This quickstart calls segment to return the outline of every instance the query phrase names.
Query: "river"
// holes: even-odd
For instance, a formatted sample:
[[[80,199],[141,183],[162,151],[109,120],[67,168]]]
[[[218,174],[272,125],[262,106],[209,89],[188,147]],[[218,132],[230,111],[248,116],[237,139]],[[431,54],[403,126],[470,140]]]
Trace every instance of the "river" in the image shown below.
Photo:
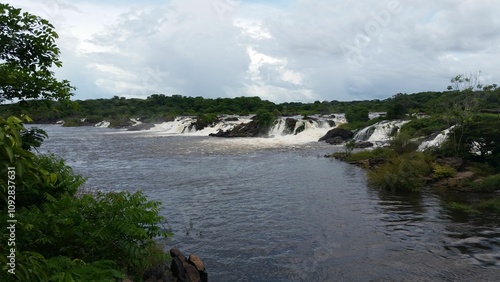
[[[41,152],[51,152],[65,159],[75,172],[88,178],[85,189],[104,191],[143,191],[148,198],[162,202],[161,214],[168,220],[164,224],[175,234],[167,246],[175,246],[187,254],[194,252],[206,262],[210,281],[486,281],[500,281],[500,218],[492,214],[458,214],[446,208],[443,197],[427,190],[419,194],[397,195],[367,188],[364,171],[357,167],[321,156],[339,149],[323,143],[280,138],[225,139],[200,136],[163,134],[156,132],[129,132],[95,127],[65,128],[54,125],[42,125],[50,137],[41,148]]]

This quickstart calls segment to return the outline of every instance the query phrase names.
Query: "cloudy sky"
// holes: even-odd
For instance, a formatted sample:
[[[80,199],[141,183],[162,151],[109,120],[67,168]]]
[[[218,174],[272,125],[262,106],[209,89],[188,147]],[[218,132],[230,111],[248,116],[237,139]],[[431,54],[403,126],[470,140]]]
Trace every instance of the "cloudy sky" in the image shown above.
[[[314,101],[384,99],[398,93],[412,93],[429,90],[444,91],[451,77],[461,73],[481,71],[482,84],[500,83],[500,7],[497,0],[351,0],[141,0],[8,0],[9,4],[45,18],[53,23],[60,36],[57,42],[62,52],[63,68],[56,70],[58,78],[70,80],[77,89],[74,99],[109,98],[113,96],[145,98],[153,93],[176,94],[187,96],[220,97],[256,96],[276,102],[294,101],[309,102]]]

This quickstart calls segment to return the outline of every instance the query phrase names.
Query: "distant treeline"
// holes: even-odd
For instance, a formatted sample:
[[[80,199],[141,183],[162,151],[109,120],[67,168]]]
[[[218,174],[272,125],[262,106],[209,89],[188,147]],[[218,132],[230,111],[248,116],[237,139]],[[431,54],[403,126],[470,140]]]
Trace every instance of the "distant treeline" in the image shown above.
[[[278,104],[256,97],[216,98],[190,97],[178,95],[167,96],[162,94],[153,94],[146,99],[128,98],[115,96],[110,99],[77,100],[70,103],[59,102],[44,100],[34,100],[22,101],[14,104],[0,105],[0,115],[5,116],[16,114],[28,113],[33,120],[38,123],[51,123],[59,120],[78,119],[85,118],[89,120],[98,122],[104,119],[140,118],[144,121],[157,122],[169,120],[176,116],[184,115],[201,116],[205,115],[232,114],[244,115],[253,114],[260,110],[263,110],[283,116],[341,113],[361,111],[382,112],[388,112],[389,117],[396,118],[401,117],[409,113],[439,113],[442,101],[446,101],[449,96],[463,95],[452,91],[444,92],[425,92],[413,94],[397,94],[390,98],[383,100],[370,100],[345,102],[341,101],[316,101],[312,103],[289,102]],[[500,90],[498,89],[486,95],[483,102],[485,109],[500,109]]]

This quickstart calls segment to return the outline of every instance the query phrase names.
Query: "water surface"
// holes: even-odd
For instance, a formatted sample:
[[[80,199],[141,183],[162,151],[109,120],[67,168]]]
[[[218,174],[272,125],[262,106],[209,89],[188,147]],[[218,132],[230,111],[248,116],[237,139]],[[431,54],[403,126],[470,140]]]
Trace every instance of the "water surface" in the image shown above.
[[[195,252],[205,261],[209,272],[210,281],[498,281],[500,270],[500,221],[498,216],[487,214],[461,215],[446,209],[440,196],[427,191],[417,195],[396,195],[367,188],[364,171],[354,166],[321,156],[336,149],[327,144],[289,139],[224,139],[186,135],[176,136],[147,132],[133,133],[100,128],[64,128],[56,126],[44,126],[51,137],[43,146],[42,151],[50,151],[66,159],[76,172],[89,178],[84,188],[108,191],[143,191],[150,199],[160,201],[163,205],[161,212],[169,221],[164,224],[173,230],[175,236],[167,246],[176,246],[186,253]]]

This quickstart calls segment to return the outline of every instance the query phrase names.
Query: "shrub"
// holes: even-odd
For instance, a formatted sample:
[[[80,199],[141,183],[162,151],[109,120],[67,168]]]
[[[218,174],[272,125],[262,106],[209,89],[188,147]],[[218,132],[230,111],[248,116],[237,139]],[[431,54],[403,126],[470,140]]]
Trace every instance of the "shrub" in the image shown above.
[[[390,148],[395,152],[399,154],[403,154],[413,152],[417,150],[419,145],[419,143],[413,140],[409,135],[404,133],[400,133],[393,137],[390,141]]]
[[[65,195],[73,196],[81,185],[85,182],[84,178],[78,175],[74,174],[72,169],[64,163],[64,160],[53,155],[38,155],[33,157],[32,161],[34,166],[38,168],[38,174],[25,176],[22,183],[17,191],[17,198],[16,205],[19,207],[26,207],[34,205],[41,205],[49,201],[54,201]],[[40,181],[40,178],[46,178],[48,181]]]
[[[73,259],[63,256],[59,256],[47,259],[41,254],[33,252],[20,252],[16,258],[16,266],[15,277],[20,281],[44,282],[47,281],[79,281],[83,282],[90,281],[114,282],[123,280],[124,276],[123,272],[119,268],[113,261],[105,260],[93,262],[88,262],[78,259]],[[3,281],[8,281],[6,277]]]
[[[392,191],[418,191],[424,186],[426,182],[425,178],[430,174],[431,170],[427,157],[422,153],[413,153],[393,157],[388,160],[388,162],[372,170],[368,171],[368,182],[371,186]]]
[[[440,165],[436,163],[432,163],[432,171],[433,171],[431,175],[432,178],[437,180],[454,176],[456,174],[456,170],[454,168],[447,165]]]
[[[83,195],[79,198],[67,196],[55,202],[47,203],[40,207],[33,207],[19,215],[19,222],[28,222],[20,232],[18,239],[19,245],[49,257],[66,256],[73,259],[77,258],[87,261],[112,260],[131,274],[139,275],[146,267],[151,266],[151,253],[157,253],[155,260],[167,259],[166,254],[155,252],[156,243],[153,239],[158,236],[168,238],[171,234],[159,226],[165,219],[157,214],[160,203],[149,201],[139,192],[133,194],[126,192],[105,194],[101,193],[94,196],[90,195]]]
[[[500,174],[495,174],[497,175],[491,175],[484,178],[479,182],[476,182],[472,183],[474,190],[484,192],[492,192],[498,190],[500,190]]]
[[[478,208],[482,210],[485,210],[493,212],[500,214],[500,198],[494,198],[492,199],[486,200],[479,203]]]

